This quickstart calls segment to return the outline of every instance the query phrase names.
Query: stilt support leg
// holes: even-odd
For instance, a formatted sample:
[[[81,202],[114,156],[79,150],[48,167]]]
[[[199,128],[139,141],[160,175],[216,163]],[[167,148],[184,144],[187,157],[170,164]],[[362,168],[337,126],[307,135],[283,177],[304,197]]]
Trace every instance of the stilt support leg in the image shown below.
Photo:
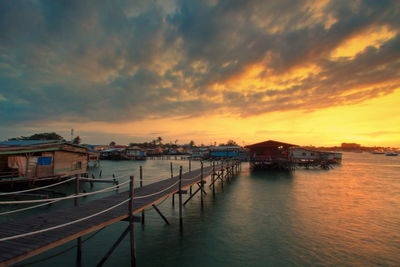
[[[157,207],[156,205],[152,205],[153,207],[165,222],[166,224],[170,224],[166,217],[165,217]]]
[[[113,245],[96,266],[99,267],[103,266],[103,265],[109,257],[118,246],[120,243],[124,238],[126,236],[130,229],[130,226],[128,226],[124,231]]]

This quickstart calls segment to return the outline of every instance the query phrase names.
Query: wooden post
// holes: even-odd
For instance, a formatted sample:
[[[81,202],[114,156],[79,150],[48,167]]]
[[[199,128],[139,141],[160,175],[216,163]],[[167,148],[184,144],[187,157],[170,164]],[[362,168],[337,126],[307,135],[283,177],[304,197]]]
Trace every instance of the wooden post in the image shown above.
[[[131,257],[131,267],[135,267],[136,265],[136,251],[134,235],[134,224],[133,207],[134,187],[134,176],[130,176],[130,180],[129,203],[129,223],[130,237]]]
[[[201,177],[200,175],[201,179],[201,191],[200,189],[201,197],[201,207],[203,208],[204,205],[203,200],[204,196],[203,198],[204,191],[203,193],[204,189],[203,191],[204,186],[203,175],[203,162],[201,162]]]
[[[189,172],[191,172],[191,159],[189,159]]]
[[[81,265],[82,267],[82,242],[81,237],[78,237],[77,240],[77,251],[76,266],[80,267]],[[78,195],[80,192],[79,175],[75,175],[75,195]],[[74,205],[77,206],[79,205],[79,200],[80,199],[76,198],[74,200]]]
[[[141,165],[140,168],[140,187],[143,187],[143,170]],[[143,209],[141,213],[141,222],[143,226],[145,222],[145,210]]]
[[[116,178],[115,174],[112,174],[113,180],[116,185],[119,185],[119,181],[116,180]],[[116,188],[117,192],[119,190],[119,186],[117,186]]]
[[[227,171],[227,178],[228,182],[230,180],[232,176],[232,171],[231,162],[232,161],[228,160]]]
[[[212,186],[213,196],[215,196],[215,162],[213,161],[212,169],[212,173],[211,177],[212,181]]]
[[[171,180],[173,177],[173,166],[172,162],[170,162],[170,166]],[[172,205],[174,208],[175,198],[175,194],[172,194]]]
[[[180,225],[181,229],[183,225],[182,212],[182,190],[181,192],[182,188],[182,166],[180,166],[179,177],[179,215]]]
[[[234,174],[235,176],[238,174],[237,165],[238,167],[237,162],[237,161],[235,161],[234,164]]]
[[[222,167],[221,172],[221,187],[223,190],[224,176],[224,167]]]

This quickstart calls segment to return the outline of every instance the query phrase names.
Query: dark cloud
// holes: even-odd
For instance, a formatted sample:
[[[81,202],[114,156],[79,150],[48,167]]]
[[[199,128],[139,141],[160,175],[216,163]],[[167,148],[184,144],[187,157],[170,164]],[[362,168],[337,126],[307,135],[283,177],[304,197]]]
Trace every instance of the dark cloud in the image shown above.
[[[317,8],[316,2],[283,0],[279,1],[234,0],[206,1],[69,1],[34,0],[28,1],[0,1],[0,121],[8,125],[36,121],[122,121],[173,116],[191,117],[206,113],[226,111],[244,116],[275,111],[300,109],[310,111],[331,106],[352,104],[394,92],[400,85],[400,43],[399,26],[400,5],[397,0],[331,1],[325,6]],[[242,88],[242,91],[227,88],[216,90],[214,84],[223,84],[243,73],[254,64],[265,67],[258,78],[265,81],[302,66],[316,65],[320,71],[307,77],[282,80],[278,89],[265,86]],[[353,57],[331,58],[332,51],[349,39],[372,30],[376,27],[384,27],[398,34],[378,46],[368,47]]]

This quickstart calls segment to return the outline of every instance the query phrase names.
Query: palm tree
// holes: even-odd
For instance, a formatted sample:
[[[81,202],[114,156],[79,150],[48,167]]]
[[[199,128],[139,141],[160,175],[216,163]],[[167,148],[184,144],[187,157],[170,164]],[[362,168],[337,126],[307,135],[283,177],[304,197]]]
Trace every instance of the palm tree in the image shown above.
[[[161,136],[159,136],[158,138],[157,136],[157,141],[160,146],[162,144],[162,140],[163,140]]]
[[[194,147],[195,145],[195,143],[192,139],[189,143],[190,148],[191,147]]]

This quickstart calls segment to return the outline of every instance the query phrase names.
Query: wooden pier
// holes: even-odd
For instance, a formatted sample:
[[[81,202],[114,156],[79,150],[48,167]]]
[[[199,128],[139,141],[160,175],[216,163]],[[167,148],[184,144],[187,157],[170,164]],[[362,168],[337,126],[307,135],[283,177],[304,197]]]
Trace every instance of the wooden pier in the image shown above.
[[[153,207],[160,215],[165,222],[169,224],[169,222],[157,207],[156,204],[168,197],[177,194],[179,198],[179,209],[180,225],[182,225],[182,208],[183,204],[182,195],[187,194],[190,187],[190,193],[185,203],[191,200],[196,193],[201,193],[201,203],[203,207],[203,195],[205,191],[205,179],[211,175],[210,189],[215,193],[215,184],[219,179],[222,183],[240,171],[240,161],[230,161],[217,164],[213,163],[209,166],[203,166],[199,169],[183,173],[181,167],[179,175],[144,186],[142,186],[142,170],[140,170],[140,187],[133,189],[134,179],[132,175],[130,179],[130,190],[118,193],[86,203],[78,204],[78,196],[86,194],[77,194],[75,200],[76,206],[71,208],[51,212],[27,218],[23,218],[7,222],[0,223],[0,266],[8,266],[41,253],[75,239],[77,240],[77,266],[81,266],[81,260],[82,250],[81,237],[104,227],[123,220],[129,222],[128,226],[108,252],[99,262],[96,266],[101,266],[126,235],[130,232],[131,242],[131,266],[135,266],[135,248],[133,234],[133,228],[134,214],[142,213],[141,223],[144,223],[144,210],[149,207]],[[80,179],[76,179],[78,188]],[[114,187],[123,186],[124,182]],[[196,190],[192,193],[193,185]]]

